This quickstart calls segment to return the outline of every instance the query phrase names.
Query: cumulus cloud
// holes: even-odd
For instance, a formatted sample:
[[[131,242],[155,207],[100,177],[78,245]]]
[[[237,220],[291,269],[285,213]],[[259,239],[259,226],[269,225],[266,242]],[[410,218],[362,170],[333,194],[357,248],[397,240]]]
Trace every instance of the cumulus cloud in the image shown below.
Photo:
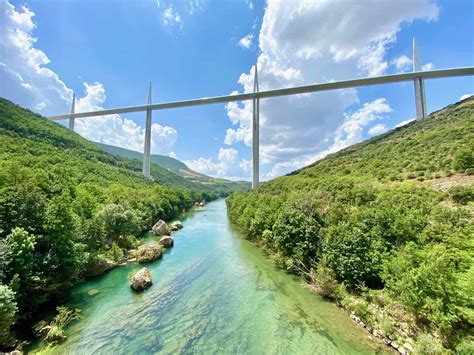
[[[377,124],[373,126],[368,130],[369,135],[371,135],[372,136],[381,134],[387,131],[389,129],[383,124]]]
[[[218,155],[217,160],[201,157],[200,159],[184,161],[192,170],[205,174],[233,180],[244,179],[248,178],[251,170],[251,160],[240,159],[238,150],[231,148],[220,148]]]
[[[112,115],[83,118],[76,119],[75,130],[83,136],[93,141],[121,147],[137,151],[143,152],[144,138],[145,129],[129,119],[124,118],[117,114]],[[170,150],[177,140],[177,132],[174,128],[153,123],[151,127],[151,152],[155,154],[170,154]],[[85,90],[85,96],[76,101],[76,112],[83,112],[101,110],[106,99],[105,89],[101,83],[88,84],[84,82]]]
[[[253,42],[254,35],[250,33],[242,38],[238,41],[238,45],[242,47],[243,48],[247,48],[248,50],[252,44],[252,40]]]
[[[435,65],[434,64],[430,62],[431,63],[427,63],[423,65],[422,66],[422,71],[430,71],[435,69]]]
[[[439,7],[427,0],[395,1],[334,2],[330,1],[296,3],[270,0],[267,4],[259,36],[260,54],[257,61],[259,73],[260,90],[264,90],[346,79],[359,76],[381,75],[386,73],[391,62],[386,58],[387,48],[395,42],[402,25],[418,20],[432,21],[437,19]],[[353,132],[354,139],[349,138],[335,142],[334,137],[345,132],[349,124],[346,110],[359,102],[356,89],[335,91],[260,100],[261,162],[270,169],[269,178],[311,162],[314,158],[353,141],[362,140],[362,131]],[[251,147],[251,102],[227,104],[227,115],[234,126],[226,131],[225,144],[230,145],[241,142]],[[248,72],[241,74],[238,81],[244,92],[253,92],[253,66]],[[372,104],[390,107],[383,98]]]
[[[36,25],[33,21],[34,13],[25,6],[15,7],[5,0],[0,0],[0,20],[1,24],[0,29],[0,51],[1,55],[0,62],[0,96],[7,98],[22,106],[33,108],[39,112],[45,114],[65,111],[70,103],[72,96],[72,90],[68,88],[55,72],[47,67],[51,60],[44,52],[34,47],[37,40],[33,35]]]
[[[392,63],[395,67],[397,71],[397,72],[401,72],[412,71],[413,67],[413,60],[405,55],[401,55],[393,60]]]
[[[459,99],[459,101],[465,100],[466,99],[474,95],[474,94],[466,94],[462,95]]]
[[[46,53],[35,47],[36,39],[33,34],[36,26],[33,20],[35,13],[25,6],[16,8],[5,0],[0,0],[1,32],[0,50],[2,54],[0,66],[0,96],[7,98],[20,105],[31,108],[44,115],[56,114],[69,111],[72,98],[72,90],[59,78],[58,74],[47,67],[50,61]],[[131,120],[117,115],[76,119],[76,130],[87,139],[143,152],[144,129]],[[97,110],[101,110],[106,99],[105,89],[101,83],[89,84],[85,83],[85,96],[76,100],[76,112]],[[155,153],[168,153],[178,138],[175,128],[152,124],[152,141],[151,150]]]

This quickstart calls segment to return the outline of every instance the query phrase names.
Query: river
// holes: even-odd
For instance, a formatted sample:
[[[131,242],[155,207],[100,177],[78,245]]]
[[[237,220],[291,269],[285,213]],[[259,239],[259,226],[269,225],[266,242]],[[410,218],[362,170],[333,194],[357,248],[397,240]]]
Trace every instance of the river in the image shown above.
[[[181,216],[185,228],[174,233],[175,247],[165,252],[161,260],[147,265],[153,277],[154,285],[143,293],[135,293],[129,288],[128,273],[141,268],[136,264],[130,264],[73,287],[66,305],[82,309],[82,319],[72,324],[66,329],[67,341],[48,352],[63,354],[137,354],[164,353],[229,354],[369,354],[390,352],[387,347],[368,341],[366,332],[352,322],[345,312],[312,292],[298,279],[274,267],[257,248],[241,238],[228,223],[225,201],[219,200]],[[94,297],[87,294],[92,288],[101,292]]]

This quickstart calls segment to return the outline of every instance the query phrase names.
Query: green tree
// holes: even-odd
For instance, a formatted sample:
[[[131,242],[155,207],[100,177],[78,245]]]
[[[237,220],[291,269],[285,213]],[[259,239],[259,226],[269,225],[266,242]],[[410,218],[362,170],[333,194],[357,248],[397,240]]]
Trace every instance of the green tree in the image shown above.
[[[128,234],[136,234],[139,230],[139,222],[135,213],[131,210],[127,209],[121,204],[108,204],[101,209],[98,213],[97,218],[103,225],[108,238],[108,244],[110,244],[114,241],[119,241],[119,238]]]
[[[10,332],[10,328],[14,323],[16,318],[17,310],[17,306],[15,300],[15,294],[8,286],[0,284],[0,345],[9,345],[12,341],[12,336]]]
[[[32,276],[35,263],[35,250],[36,240],[35,236],[30,234],[22,228],[14,228],[10,234],[6,237],[6,253],[5,257],[7,262],[9,274],[12,276],[17,274],[22,283],[28,282]]]

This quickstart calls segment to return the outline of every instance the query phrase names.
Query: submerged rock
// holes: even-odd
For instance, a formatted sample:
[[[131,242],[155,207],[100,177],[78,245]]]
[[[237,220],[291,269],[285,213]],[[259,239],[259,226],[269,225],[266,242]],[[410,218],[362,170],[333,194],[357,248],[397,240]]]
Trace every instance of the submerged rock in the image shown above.
[[[153,282],[152,281],[151,275],[149,271],[146,267],[144,267],[138,271],[132,276],[131,281],[131,288],[137,291],[141,291],[151,286]]]
[[[142,245],[138,248],[136,260],[140,263],[145,262],[149,262],[157,259],[161,257],[162,255],[163,247],[160,243],[156,242],[155,243]]]
[[[165,235],[169,234],[169,230],[167,224],[162,220],[157,221],[155,224],[152,228],[152,230],[155,234],[160,235]]]
[[[170,236],[164,236],[160,239],[159,244],[166,248],[167,247],[172,247],[174,244],[174,238]]]
[[[100,293],[100,291],[96,289],[92,289],[88,291],[88,295],[91,296],[95,296]]]
[[[172,223],[171,224],[169,229],[172,231],[175,231],[183,228],[183,226],[182,222],[178,221],[176,221]]]

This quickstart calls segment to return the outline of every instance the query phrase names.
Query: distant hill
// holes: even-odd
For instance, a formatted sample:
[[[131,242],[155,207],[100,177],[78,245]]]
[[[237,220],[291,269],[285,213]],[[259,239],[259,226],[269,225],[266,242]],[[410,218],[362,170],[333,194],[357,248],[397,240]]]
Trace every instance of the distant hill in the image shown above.
[[[185,179],[197,184],[211,188],[212,187],[225,191],[229,190],[233,191],[240,190],[247,190],[251,187],[250,182],[240,181],[233,181],[217,178],[210,177],[192,170],[184,163],[172,157],[152,154],[151,157],[151,162]],[[111,154],[122,157],[135,159],[141,162],[143,159],[143,153],[123,148],[100,143],[95,143],[102,149]]]

